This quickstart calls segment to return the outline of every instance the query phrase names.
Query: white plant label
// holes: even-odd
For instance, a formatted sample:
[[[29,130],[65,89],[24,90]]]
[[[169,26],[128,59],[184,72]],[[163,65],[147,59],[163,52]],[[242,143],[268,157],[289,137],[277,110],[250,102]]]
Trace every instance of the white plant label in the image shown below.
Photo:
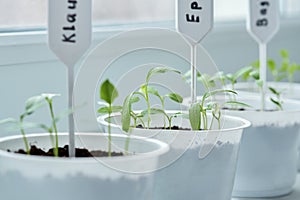
[[[74,84],[74,67],[77,62],[86,51],[89,47],[91,42],[91,36],[92,24],[91,26],[92,0],[48,0],[49,4],[48,35],[48,40],[50,49],[54,52],[59,59],[68,67],[68,102],[69,108],[73,108],[73,102],[72,100]],[[74,119],[73,114],[69,114],[69,156],[74,158],[75,154],[75,136]]]
[[[259,43],[263,43],[265,44],[272,39],[272,38],[277,32],[279,28],[280,21],[279,10],[279,4],[278,0],[249,0],[249,6],[250,10],[247,23],[247,28],[250,33]]]
[[[279,0],[249,0],[249,14],[247,22],[247,27],[248,31],[255,39],[259,44],[259,49],[260,71],[260,80],[263,84],[261,92],[261,110],[265,110],[265,95],[267,88],[267,44],[277,32],[279,28],[280,21],[279,10]]]
[[[195,43],[199,43],[213,27],[213,0],[177,0],[176,8],[177,13],[176,17],[177,25],[177,30]]]
[[[91,0],[49,0],[49,12],[48,31],[49,47],[60,59],[63,62],[68,66],[72,66],[72,68],[89,47],[91,42]]]
[[[197,45],[207,34],[211,30],[213,26],[213,14],[214,16],[213,7],[213,0],[176,0],[176,24],[178,32],[182,33],[185,37],[190,42],[191,48],[191,100],[193,104],[196,100],[196,89],[197,73],[196,69],[197,55]]]

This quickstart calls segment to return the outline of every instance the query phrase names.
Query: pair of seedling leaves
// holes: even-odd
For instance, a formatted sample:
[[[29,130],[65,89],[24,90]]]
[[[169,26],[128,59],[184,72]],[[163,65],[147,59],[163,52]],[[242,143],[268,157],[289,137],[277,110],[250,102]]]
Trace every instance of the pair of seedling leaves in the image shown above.
[[[14,131],[19,130],[22,134],[26,152],[29,154],[30,152],[30,146],[27,139],[25,131],[26,129],[39,128],[43,129],[44,131],[49,133],[51,142],[52,143],[54,156],[58,157],[58,136],[57,123],[63,118],[67,116],[72,113],[72,110],[68,110],[59,114],[59,115],[55,116],[53,106],[53,99],[61,95],[57,94],[41,94],[41,95],[30,97],[25,103],[25,111],[19,117],[19,119],[9,118],[0,121],[0,124],[11,124],[9,130]],[[25,119],[34,114],[38,110],[47,105],[48,105],[50,113],[51,120],[51,124],[50,126],[43,124],[36,123],[30,122],[25,121]]]
[[[114,106],[112,105],[114,101],[118,96],[117,90],[109,80],[103,82],[100,88],[100,98],[106,102],[108,106],[101,107],[97,112],[101,114],[108,114],[109,130],[110,131],[111,114],[115,112],[121,112],[122,116],[122,128],[125,132],[129,131],[131,124],[131,119],[133,119],[133,127],[137,127],[137,120],[146,128],[150,128],[151,115],[158,114],[162,114],[169,124],[167,126],[164,122],[164,129],[168,128],[171,129],[172,125],[172,119],[181,116],[189,119],[193,130],[198,130],[202,129],[206,130],[212,128],[213,120],[216,119],[220,127],[221,114],[220,109],[222,106],[215,102],[206,103],[209,98],[220,93],[228,93],[237,94],[234,90],[216,90],[205,93],[202,97],[201,102],[191,105],[188,115],[180,112],[171,115],[165,112],[165,102],[167,98],[177,103],[182,103],[183,99],[178,93],[172,93],[164,95],[160,95],[157,89],[149,85],[151,79],[154,75],[163,74],[171,72],[176,74],[180,74],[182,73],[172,68],[156,67],[150,69],[146,77],[145,83],[140,86],[140,89],[129,94],[125,99],[122,106]],[[142,98],[146,103],[147,107],[144,111],[137,113],[133,111],[132,106],[135,103],[139,102]],[[160,108],[151,107],[150,96],[151,94],[159,98],[161,104]],[[208,126],[208,120],[207,111],[212,111],[213,118],[211,122]],[[225,104],[235,104],[246,106],[246,104],[234,101],[229,101]],[[147,115],[147,126],[143,119]]]

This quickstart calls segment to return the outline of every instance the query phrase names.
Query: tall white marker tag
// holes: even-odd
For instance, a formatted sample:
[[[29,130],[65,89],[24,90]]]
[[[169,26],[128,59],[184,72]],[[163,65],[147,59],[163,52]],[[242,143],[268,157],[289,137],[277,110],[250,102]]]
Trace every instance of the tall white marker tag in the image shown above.
[[[177,0],[176,7],[176,24],[178,32],[182,33],[186,39],[190,42],[191,48],[191,98],[192,104],[196,102],[197,93],[196,92],[197,72],[196,67],[197,69],[197,45],[208,33],[212,29],[214,20],[213,4],[213,0]],[[199,151],[199,159],[203,159],[211,152],[215,145],[211,145],[211,141],[216,142],[218,137],[213,134],[208,134],[206,140]],[[202,147],[207,147],[203,149]]]
[[[49,8],[48,29],[48,33],[49,47],[59,58],[63,62],[69,67],[73,67],[76,63],[86,51],[89,47],[91,42],[91,0],[49,0]]]
[[[249,0],[249,6],[250,10],[247,22],[247,28],[249,32],[257,41],[257,42],[267,44],[265,43],[269,42],[272,38],[277,32],[279,28],[280,21],[279,10],[279,4],[278,0]]]
[[[184,37],[188,40],[191,46],[191,98],[193,104],[196,100],[196,81],[197,77],[196,68],[197,45],[207,34],[211,30],[213,26],[213,0],[176,0],[176,25],[178,32],[182,33]]]
[[[213,26],[213,0],[177,0],[176,9],[177,14],[176,21],[177,30],[186,36],[190,39],[195,43],[199,43],[207,34],[211,30]]]
[[[48,3],[49,10],[48,23],[48,40],[50,49],[54,52],[59,59],[67,66],[68,70],[68,104],[69,108],[73,108],[73,101],[72,101],[74,82],[74,67],[76,63],[86,51],[89,47],[91,42],[91,37],[92,23],[91,25],[92,1],[90,0],[49,0]],[[69,114],[69,156],[74,158],[75,154],[75,136],[74,119],[73,114]]]
[[[249,13],[247,23],[247,27],[248,31],[252,36],[259,44],[259,49],[260,71],[260,80],[263,85],[261,93],[261,110],[265,110],[265,95],[267,88],[267,44],[277,32],[279,28],[280,23],[279,4],[279,0],[249,0]]]

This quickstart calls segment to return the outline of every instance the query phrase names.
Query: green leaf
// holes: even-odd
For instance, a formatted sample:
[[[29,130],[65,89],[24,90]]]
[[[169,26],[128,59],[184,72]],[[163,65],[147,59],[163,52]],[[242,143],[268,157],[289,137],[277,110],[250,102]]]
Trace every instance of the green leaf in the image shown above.
[[[54,94],[48,93],[44,93],[40,95],[45,99],[49,100],[53,100],[54,97],[58,97],[62,95],[58,94]]]
[[[249,74],[253,79],[258,80],[260,79],[260,75],[258,70],[255,70],[253,71]]]
[[[18,123],[18,120],[17,120],[13,118],[9,118],[1,120],[0,119],[0,124],[14,123]]]
[[[161,74],[169,72],[174,72],[178,74],[181,74],[181,72],[173,68],[163,67],[155,67],[151,69],[150,70],[147,75],[146,78],[146,84],[148,84],[150,80],[151,77],[157,74]]]
[[[267,63],[267,65],[269,69],[272,73],[275,73],[276,69],[276,64],[274,60],[270,59],[269,59]]]
[[[238,93],[232,90],[220,89],[221,90],[216,90],[209,92],[207,92],[203,95],[202,100],[202,106],[203,104],[208,97],[213,96],[220,93],[229,93],[236,94]]]
[[[275,88],[271,87],[268,87],[271,92],[276,95],[280,95],[280,91],[279,93]]]
[[[102,107],[100,108],[96,111],[100,114],[108,114],[109,112],[109,107]]]
[[[223,104],[225,105],[233,105],[243,107],[247,107],[251,108],[252,106],[248,104],[242,102],[234,101],[228,101]]]
[[[289,52],[287,50],[283,49],[280,51],[281,58],[282,57],[284,59],[288,59],[289,57]]]
[[[201,105],[198,103],[194,104],[193,104],[189,110],[189,118],[192,129],[193,130],[200,130],[201,126]]]
[[[122,106],[112,106],[110,107],[103,107],[99,108],[97,112],[100,114],[106,114],[118,112],[122,111]]]
[[[113,84],[108,80],[108,79],[104,81],[101,86],[100,91],[100,98],[106,102],[111,105],[118,96],[118,92]]]
[[[131,115],[132,108],[131,110],[132,105],[131,100],[133,93],[129,95],[125,98],[125,99],[123,103],[122,116],[122,129],[123,131],[128,132],[130,127]]]
[[[252,63],[251,62],[251,66],[255,68],[255,69],[259,69],[260,67],[260,61],[258,60],[256,61]]]
[[[288,71],[289,75],[292,75],[290,76],[294,75],[294,74],[297,70],[298,65],[294,63],[295,64],[290,65],[290,68],[289,66]]]
[[[158,114],[162,114],[168,118],[169,117],[167,113],[163,110],[158,108],[152,108],[150,109],[150,113],[151,115]]]
[[[135,96],[132,96],[130,100],[131,104],[136,103],[140,101],[140,98]],[[120,105],[121,109],[122,109],[122,108]]]
[[[150,86],[146,87],[148,88],[148,93],[151,94],[155,95],[156,96],[157,96],[161,101],[163,97],[161,96],[156,88]]]
[[[226,79],[232,83],[236,83],[236,81],[233,76],[233,74],[229,73],[230,74],[226,74]]]
[[[45,97],[41,95],[36,96],[30,97],[27,101],[26,99],[25,105],[25,109],[26,115],[30,115],[38,109],[43,106],[46,105]]]
[[[226,77],[223,71],[220,71],[216,73],[211,77],[211,81],[212,80],[214,81],[219,80],[223,83],[226,79]]]
[[[283,110],[282,105],[280,102],[272,98],[270,98],[271,102],[272,102],[281,110]]]
[[[262,88],[264,83],[263,82],[262,80],[256,80],[256,84],[257,84],[259,88]]]
[[[238,79],[239,78],[245,75],[245,74],[249,74],[253,69],[253,67],[251,66],[246,66],[248,67],[244,67],[240,69],[234,74],[232,78],[233,78],[234,81],[237,81]]]
[[[289,66],[289,62],[285,61],[283,61],[280,69],[278,70],[281,72],[286,72],[288,70]]]
[[[165,95],[168,97],[173,101],[178,103],[182,103],[183,101],[182,95],[181,97],[179,94],[174,93],[170,93],[170,94]]]

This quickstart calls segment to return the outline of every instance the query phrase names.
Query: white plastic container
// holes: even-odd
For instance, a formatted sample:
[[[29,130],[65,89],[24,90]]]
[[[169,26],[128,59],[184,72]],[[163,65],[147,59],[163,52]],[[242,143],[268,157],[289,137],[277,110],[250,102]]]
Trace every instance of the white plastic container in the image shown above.
[[[193,199],[210,200],[214,199],[223,200],[230,200],[232,192],[238,152],[243,129],[251,125],[248,121],[238,118],[226,116],[221,121],[222,130],[204,131],[174,130],[157,130],[133,128],[130,130],[130,134],[146,137],[152,137],[170,144],[170,151],[160,158],[159,166],[161,169],[155,175],[155,190],[153,199],[160,200],[173,199],[171,200]],[[123,134],[120,124],[120,115],[116,114],[112,119],[112,127],[114,131]],[[190,127],[188,120],[177,116],[171,124],[186,128]],[[163,126],[163,120],[161,115],[153,115],[151,122],[151,127]],[[97,119],[101,124],[107,127],[106,116]],[[175,113],[178,111],[170,111],[168,113]]]
[[[251,122],[252,127],[244,131],[242,140],[234,189],[233,196],[242,197],[271,197],[284,195],[291,192],[295,182],[297,174],[298,148],[300,125],[300,102],[291,100],[284,100],[284,111],[266,111],[262,112],[254,110],[238,111],[227,111],[226,114],[243,117]],[[260,102],[259,96],[246,97],[248,98],[238,98],[238,100],[253,106],[255,108],[259,108]],[[267,108],[273,109],[274,105],[267,101]]]
[[[135,152],[135,155],[107,158],[55,158],[24,155],[6,152],[7,149],[14,150],[23,147],[23,141],[21,136],[14,136],[0,139],[0,190],[1,199],[12,200],[22,199],[41,200],[63,199],[78,200],[86,199],[90,200],[107,199],[133,199],[137,200],[144,199],[152,200],[153,186],[153,173],[145,173],[155,170],[160,156],[168,151],[169,148],[167,144],[154,140],[135,137],[131,138],[129,151]],[[98,134],[76,134],[76,146],[88,148],[90,150],[103,150],[107,149],[107,135],[96,133]],[[51,148],[49,136],[46,134],[36,134],[27,136],[30,143],[46,149]],[[113,150],[118,152],[122,150],[126,137],[113,135]],[[59,137],[60,144],[67,144],[68,138],[67,134],[60,134]]]
[[[279,82],[268,82],[268,86],[274,87],[275,88],[282,92],[282,96],[286,98],[298,100],[300,100],[300,84],[298,83]],[[246,82],[241,82],[243,83],[238,83],[235,85],[235,89],[238,91],[249,92],[258,92],[258,90],[256,84],[251,82],[252,83]],[[299,143],[299,154],[298,169],[300,172],[300,140]]]

